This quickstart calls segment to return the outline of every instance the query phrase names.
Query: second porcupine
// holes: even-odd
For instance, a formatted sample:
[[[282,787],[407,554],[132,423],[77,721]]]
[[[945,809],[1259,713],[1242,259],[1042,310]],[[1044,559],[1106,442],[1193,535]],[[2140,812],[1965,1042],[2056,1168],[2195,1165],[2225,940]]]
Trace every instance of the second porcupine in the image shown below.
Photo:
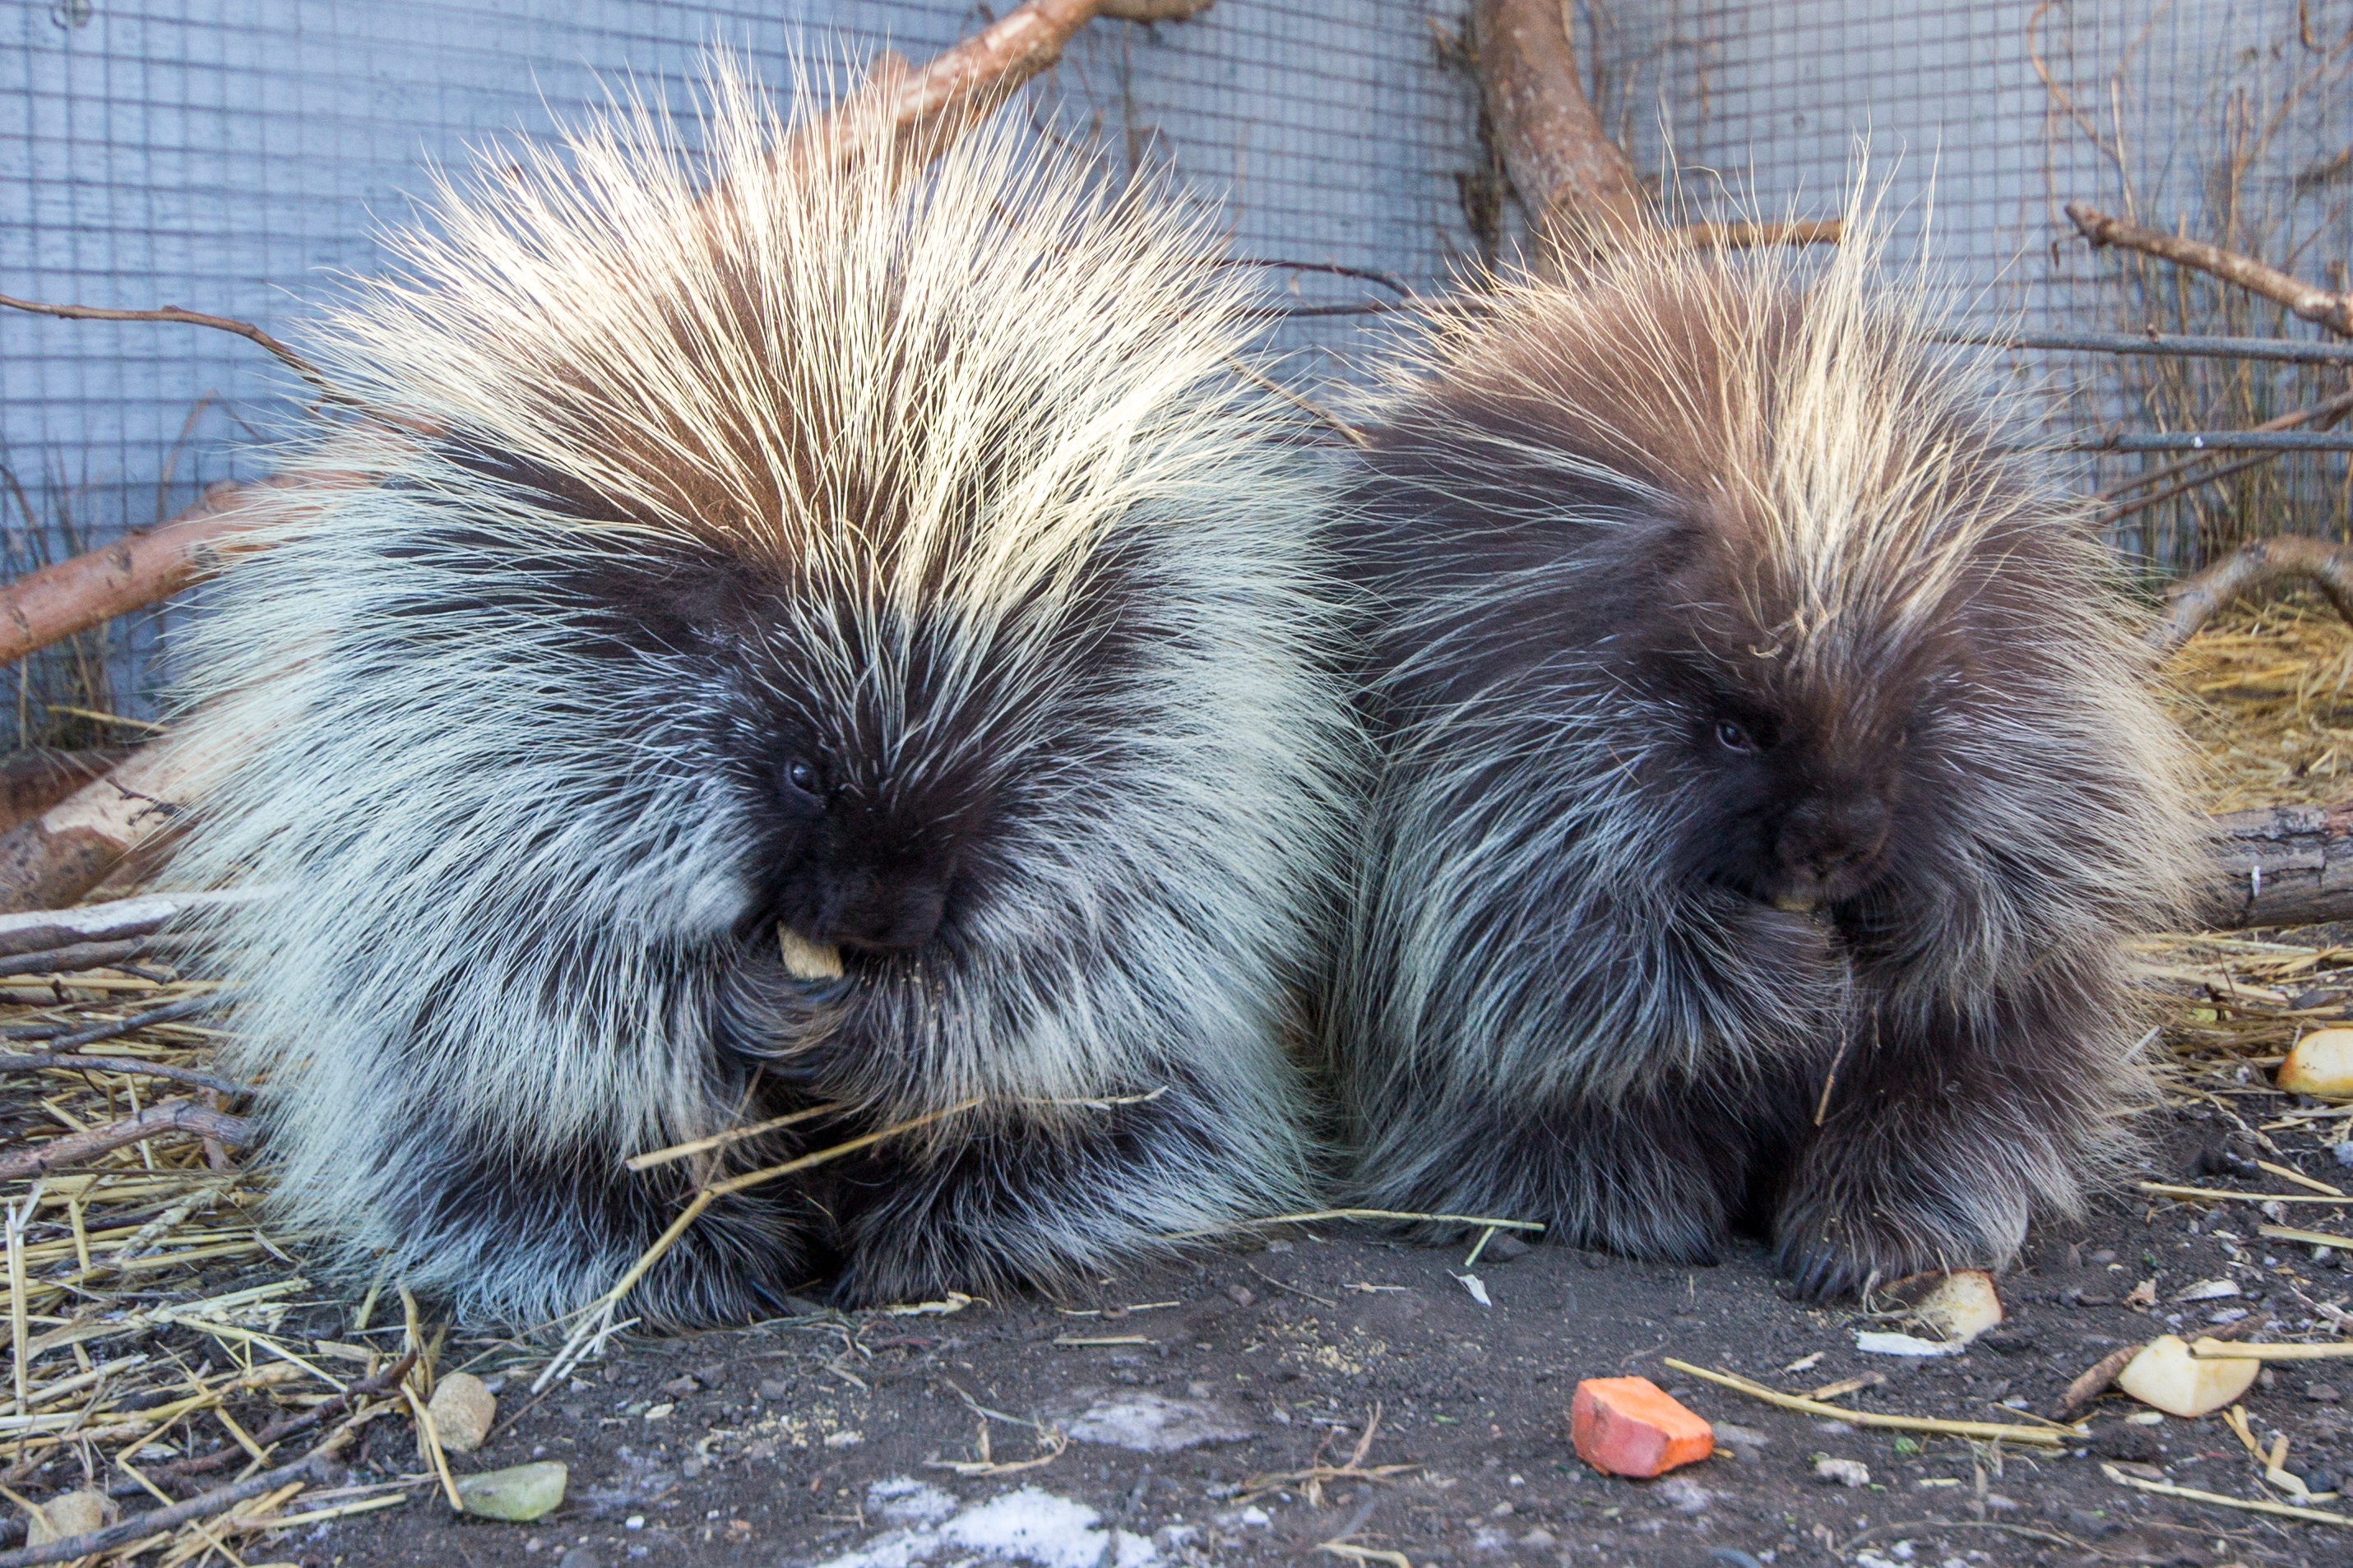
[[[1579,284],[1517,288],[1446,320],[1371,411],[1345,551],[1377,603],[1367,686],[1385,762],[1330,1037],[1368,1205],[1542,1220],[1565,1243],[1658,1260],[1708,1261],[1736,1229],[1769,1234],[1777,1266],[1818,1297],[1929,1267],[2005,1264],[2035,1215],[2073,1215],[2130,1147],[2122,1120],[2147,1099],[2119,940],[2178,918],[2202,853],[2172,731],[2154,702],[2084,513],[2041,486],[1934,344],[1925,287],[1878,281],[1868,226],[1852,221],[1848,252],[1813,272],[1788,252],[1738,260],[1639,242]]]
[[[1233,372],[1253,330],[1206,222],[1147,194],[1099,195],[1076,162],[987,128],[921,174],[888,146],[839,161],[805,153],[752,87],[725,71],[703,118],[707,184],[674,153],[681,128],[625,110],[443,195],[437,230],[396,237],[405,272],[365,288],[321,335],[337,388],[417,430],[322,445],[322,510],[231,572],[187,652],[199,811],[174,877],[274,886],[227,921],[221,966],[236,994],[234,1061],[260,1078],[277,1212],[350,1265],[451,1300],[468,1318],[535,1321],[577,1307],[614,1284],[706,1184],[884,1133],[879,1142],[717,1199],[638,1283],[624,1310],[669,1326],[755,1318],[835,1266],[835,1299],[856,1305],[1054,1280],[1235,1219],[1302,1205],[1312,1150],[1293,1038],[1329,921],[1335,800],[1354,747],[1309,528],[1322,491],[1286,416]],[[782,1118],[757,1136],[634,1171],[627,1157]]]

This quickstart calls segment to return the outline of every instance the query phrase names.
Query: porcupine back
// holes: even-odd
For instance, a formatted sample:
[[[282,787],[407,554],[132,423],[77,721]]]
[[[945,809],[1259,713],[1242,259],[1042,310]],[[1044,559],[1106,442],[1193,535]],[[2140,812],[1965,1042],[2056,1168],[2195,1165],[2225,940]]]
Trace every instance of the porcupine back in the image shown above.
[[[1100,1193],[1079,1154],[1023,1194],[938,1198],[936,1215],[893,1213],[894,1167],[860,1167],[853,1195],[875,1234],[836,1237],[866,1296],[1055,1273],[1300,1196],[1307,1150],[1299,1083],[1280,1046],[1318,945],[1347,739],[1306,524],[1322,504],[1316,468],[1231,369],[1250,330],[1206,226],[1163,202],[1092,193],[1083,170],[1004,131],[981,130],[912,180],[888,156],[801,161],[759,92],[723,69],[692,167],[659,116],[627,109],[439,192],[433,224],[392,237],[400,267],[327,319],[319,353],[339,389],[435,434],[324,442],[310,466],[381,474],[236,570],[185,652],[203,810],[174,878],[281,885],[227,931],[242,1070],[265,1074],[281,1211],[480,1316],[552,1314],[607,1285],[683,1198],[681,1174],[621,1179],[618,1160],[776,1109],[846,1104],[827,1139],[986,1099],[893,1146],[944,1168],[988,1136],[1008,1168],[1106,1116],[1159,1117],[1124,1144],[1132,1171]],[[872,879],[907,872],[940,924],[921,951],[852,961],[848,983],[810,992],[781,969],[758,846],[775,813],[770,737],[815,734]],[[704,1220],[630,1308],[672,1321],[738,1315],[771,1305],[824,1215],[763,1189],[736,1226]],[[740,1146],[739,1167],[801,1151],[797,1133]],[[1132,1112],[1078,1102],[1182,1089]]]
[[[1333,1034],[1373,1194],[1384,1206],[1451,1208],[1474,1191],[1509,1214],[1555,1214],[1567,1234],[1657,1256],[1702,1256],[1743,1201],[1744,1163],[1802,1142],[1842,1034],[1957,1008],[2001,1034],[2023,979],[2046,966],[2070,977],[2017,1033],[2000,1073],[2067,1108],[2032,1126],[1989,1093],[1979,1131],[2019,1147],[2014,1191],[1949,1194],[1954,1231],[2013,1232],[2020,1196],[2065,1211],[2116,1153],[2118,1113],[2140,1099],[2116,939],[2177,919],[2200,854],[2175,735],[2148,695],[2104,555],[2079,505],[2058,497],[2011,448],[2014,425],[1936,345],[1930,285],[1884,277],[1869,213],[1856,206],[1843,251],[1826,264],[1783,248],[1740,258],[1638,242],[1580,285],[1514,288],[1434,321],[1374,406],[1348,548],[1378,600],[1368,681],[1387,760]],[[1818,924],[1736,884],[1764,801],[1725,801],[1691,743],[1724,701],[1802,734],[1806,761],[1785,788],[1884,796],[1886,846],[1876,880]],[[1526,1106],[1578,1102],[1596,1139],[1656,1139],[1656,1171],[1568,1194],[1544,1185],[1546,1160],[1497,1135],[1472,1160],[1444,1133],[1461,1105],[1501,1093]],[[1689,1147],[1636,1109],[1665,1093],[1712,1102]],[[1718,1168],[1719,1201],[1664,1204],[1675,1163]],[[1923,1061],[1919,1094],[1959,1091]]]

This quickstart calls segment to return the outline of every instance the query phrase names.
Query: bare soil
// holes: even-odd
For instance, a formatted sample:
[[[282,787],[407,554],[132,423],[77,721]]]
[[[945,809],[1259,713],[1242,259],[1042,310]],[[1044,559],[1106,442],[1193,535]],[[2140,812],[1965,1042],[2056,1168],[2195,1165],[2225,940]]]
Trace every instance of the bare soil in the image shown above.
[[[459,1519],[422,1484],[403,1507],[280,1538],[275,1554],[304,1563],[593,1564],[1044,1563],[1078,1568],[1198,1563],[1685,1564],[2337,1563],[2353,1563],[2353,1532],[2141,1493],[2107,1470],[2241,1498],[2278,1496],[2221,1417],[2134,1424],[2137,1405],[2113,1393],[2091,1415],[2089,1437],[2055,1453],[1859,1428],[1779,1410],[1663,1367],[1669,1355],[1799,1392],[1871,1373],[1887,1381],[1842,1398],[1851,1407],[1957,1418],[2027,1421],[2112,1348],[2249,1310],[2271,1320],[2267,1340],[2325,1330],[2353,1290],[2337,1256],[2258,1238],[2262,1199],[2301,1190],[2232,1163],[2248,1151],[2328,1181],[2353,1177],[2329,1153],[2342,1119],[2275,1129],[2265,1150],[2244,1133],[2291,1105],[2256,1075],[2160,1119],[2148,1176],[2247,1193],[2247,1203],[2200,1207],[2113,1197],[2082,1227],[2045,1230],[2004,1286],[2010,1320],[1962,1355],[1917,1361],[1858,1352],[1862,1311],[1786,1300],[1752,1246],[1711,1269],[1652,1267],[1543,1245],[1512,1257],[1408,1246],[1347,1225],[1310,1226],[1105,1279],[1078,1300],[975,1302],[951,1313],[811,1315],[740,1331],[626,1343],[532,1405],[522,1346],[480,1357],[479,1371],[512,1356],[497,1435],[460,1469],[563,1459],[571,1490],[558,1512],[529,1526]],[[1651,1483],[1600,1476],[1573,1454],[1566,1413],[1579,1378],[1645,1374],[1717,1425],[1717,1457]],[[2257,1438],[2288,1437],[2287,1467],[2324,1491],[2353,1463],[2353,1361],[2278,1365],[2244,1401]],[[1068,1531],[1007,1558],[943,1516],[1027,1489],[1003,1509],[1061,1511]],[[382,1421],[355,1458],[351,1482],[393,1479],[420,1468],[406,1424]],[[1155,1452],[1100,1440],[1140,1413],[1177,1422],[1162,1437],[1207,1439]],[[2353,1217],[2330,1205],[2292,1205],[2287,1224],[2348,1232]],[[1816,1476],[1821,1456],[1862,1462],[1869,1483],[1851,1488]],[[2238,1297],[2175,1303],[2193,1281],[2232,1280]],[[2153,1310],[2126,1302],[2143,1279],[2156,1282]],[[975,1472],[985,1426],[992,1471]]]

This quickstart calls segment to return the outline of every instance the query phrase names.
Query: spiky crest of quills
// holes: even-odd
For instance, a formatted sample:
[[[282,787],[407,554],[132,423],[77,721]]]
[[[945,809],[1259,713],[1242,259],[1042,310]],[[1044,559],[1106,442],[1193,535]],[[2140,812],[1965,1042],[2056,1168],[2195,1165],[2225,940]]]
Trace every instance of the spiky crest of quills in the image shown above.
[[[854,1301],[1053,1278],[1304,1196],[1303,1092],[1284,1050],[1329,913],[1336,804],[1354,756],[1311,534],[1325,480],[1286,418],[1230,373],[1250,331],[1207,226],[1154,193],[1115,197],[1015,130],[982,129],[912,180],[887,146],[846,162],[795,159],[789,129],[738,71],[722,65],[691,166],[663,117],[634,105],[442,189],[430,225],[392,237],[400,267],[329,317],[320,358],[355,400],[438,435],[332,437],[294,466],[381,474],[238,568],[189,644],[185,752],[204,782],[175,880],[281,884],[226,932],[243,1067],[264,1076],[283,1214],[478,1318],[543,1319],[607,1287],[713,1171],[768,1164],[980,1095],[985,1106],[712,1208],[637,1289],[628,1310],[671,1324],[756,1316],[830,1262]],[[763,922],[757,826],[778,816],[775,733],[810,736],[883,875],[906,840],[941,837],[939,934],[813,985]],[[628,1174],[622,1157],[776,1111],[847,1108],[707,1159]]]

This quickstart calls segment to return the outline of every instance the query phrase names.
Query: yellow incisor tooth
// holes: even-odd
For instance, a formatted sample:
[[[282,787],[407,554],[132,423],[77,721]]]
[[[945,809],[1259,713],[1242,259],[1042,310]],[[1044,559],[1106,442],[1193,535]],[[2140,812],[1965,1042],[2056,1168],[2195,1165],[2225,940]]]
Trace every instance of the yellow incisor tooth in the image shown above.
[[[787,971],[797,978],[813,981],[842,978],[844,972],[839,947],[810,942],[780,923],[777,929],[782,958]]]

